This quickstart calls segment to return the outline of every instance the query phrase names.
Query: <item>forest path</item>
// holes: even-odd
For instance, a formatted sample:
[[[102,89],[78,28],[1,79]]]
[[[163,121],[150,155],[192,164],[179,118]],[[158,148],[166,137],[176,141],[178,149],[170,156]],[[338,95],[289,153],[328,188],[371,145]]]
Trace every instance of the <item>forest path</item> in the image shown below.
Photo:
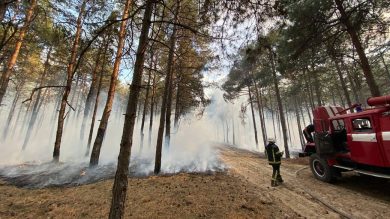
[[[229,168],[229,172],[236,176],[244,178],[257,187],[260,196],[264,196],[273,201],[280,204],[283,209],[286,209],[293,214],[308,218],[390,218],[390,194],[389,181],[375,178],[364,177],[360,177],[350,173],[343,174],[343,178],[334,184],[328,184],[314,179],[310,170],[307,165],[298,164],[292,160],[282,160],[281,174],[285,182],[281,185],[275,188],[270,187],[272,170],[261,154],[233,148],[231,147],[221,147],[221,158]]]

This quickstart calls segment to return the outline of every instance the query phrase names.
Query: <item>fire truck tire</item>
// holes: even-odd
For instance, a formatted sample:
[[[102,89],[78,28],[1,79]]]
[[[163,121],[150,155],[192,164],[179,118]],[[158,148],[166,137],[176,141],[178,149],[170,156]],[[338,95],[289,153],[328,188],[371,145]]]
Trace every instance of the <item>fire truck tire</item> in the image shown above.
[[[316,154],[312,154],[310,157],[310,167],[312,172],[316,179],[326,182],[330,183],[335,181],[337,176],[337,170],[334,168],[328,165],[326,159],[320,157]]]

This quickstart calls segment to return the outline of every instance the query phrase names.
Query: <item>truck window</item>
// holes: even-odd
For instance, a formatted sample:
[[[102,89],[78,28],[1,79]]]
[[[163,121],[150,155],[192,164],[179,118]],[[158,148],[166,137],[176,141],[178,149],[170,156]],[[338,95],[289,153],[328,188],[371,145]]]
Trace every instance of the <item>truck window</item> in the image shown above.
[[[352,123],[354,131],[361,132],[368,132],[372,131],[372,128],[371,123],[369,118],[358,118],[360,119],[356,119],[352,120]]]
[[[345,127],[344,120],[340,119],[338,120],[332,120],[332,124],[334,129],[334,131],[343,131],[341,130],[345,129]]]

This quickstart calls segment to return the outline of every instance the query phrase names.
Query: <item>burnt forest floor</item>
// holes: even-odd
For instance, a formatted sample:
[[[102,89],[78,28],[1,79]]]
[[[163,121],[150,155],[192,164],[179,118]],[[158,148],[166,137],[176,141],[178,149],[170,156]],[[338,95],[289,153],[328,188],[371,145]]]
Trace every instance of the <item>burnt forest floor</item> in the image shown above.
[[[173,175],[153,176],[138,178],[129,178],[129,187],[127,197],[125,218],[297,218],[341,218],[347,216],[351,218],[390,218],[390,194],[389,181],[366,177],[360,177],[353,174],[347,174],[335,184],[328,184],[315,180],[307,166],[308,158],[284,160],[281,169],[285,183],[277,188],[270,187],[271,171],[270,167],[260,154],[228,147],[221,147],[221,160],[227,165],[228,170],[210,173],[182,173]],[[107,218],[111,200],[112,179],[105,179],[90,184],[77,186],[58,186],[46,188],[21,188],[22,185],[15,186],[10,180],[4,179],[0,181],[0,218]]]

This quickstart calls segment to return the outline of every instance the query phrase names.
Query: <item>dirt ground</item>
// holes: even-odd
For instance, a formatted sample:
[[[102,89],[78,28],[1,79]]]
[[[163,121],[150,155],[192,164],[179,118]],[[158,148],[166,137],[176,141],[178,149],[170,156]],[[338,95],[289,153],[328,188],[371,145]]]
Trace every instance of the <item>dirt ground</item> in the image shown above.
[[[390,180],[359,176],[352,173],[343,173],[343,177],[334,184],[330,184],[319,181],[314,178],[308,166],[308,158],[301,158],[282,161],[281,173],[285,181],[285,183],[274,190],[269,190],[271,170],[265,159],[258,159],[259,155],[254,153],[230,149],[222,151],[222,159],[230,168],[230,172],[234,175],[241,176],[257,187],[259,193],[268,194],[273,201],[278,203],[279,207],[287,211],[306,218],[341,218],[345,217],[350,218],[390,218]]]
[[[126,205],[126,218],[276,218],[341,218],[346,216],[350,218],[390,218],[390,194],[389,181],[357,176],[348,174],[335,184],[327,184],[314,180],[306,164],[308,159],[283,160],[282,175],[286,183],[276,188],[270,188],[270,180],[271,170],[264,159],[260,158],[259,154],[231,148],[222,148],[221,153],[221,159],[230,167],[227,172],[207,174],[191,174],[185,173],[169,176],[153,176],[145,178],[129,178],[129,184],[128,197]],[[106,218],[108,214],[111,198],[112,179],[101,182],[75,187],[63,188],[27,189],[14,187],[4,181],[0,181],[0,218]]]

